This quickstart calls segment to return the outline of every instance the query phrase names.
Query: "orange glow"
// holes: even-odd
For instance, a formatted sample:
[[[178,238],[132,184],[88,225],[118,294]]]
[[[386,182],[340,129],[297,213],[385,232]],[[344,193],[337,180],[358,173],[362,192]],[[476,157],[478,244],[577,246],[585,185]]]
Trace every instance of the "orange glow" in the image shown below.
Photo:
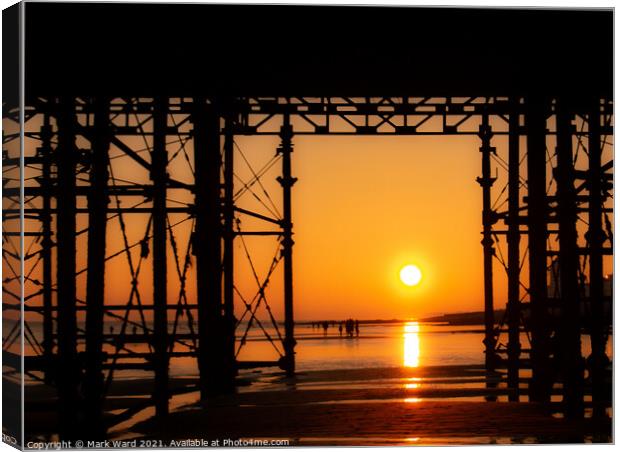
[[[479,241],[480,231],[481,192],[475,178],[479,176],[479,137],[323,137],[295,137],[294,174],[299,179],[294,188],[295,270],[296,317],[301,318],[345,318],[351,315],[361,318],[419,318],[437,313],[482,309],[482,253]],[[413,262],[423,271],[423,283],[413,287],[405,286],[398,276],[402,268]],[[499,298],[506,291],[499,280],[495,287]],[[244,146],[248,148],[253,140],[248,138]]]

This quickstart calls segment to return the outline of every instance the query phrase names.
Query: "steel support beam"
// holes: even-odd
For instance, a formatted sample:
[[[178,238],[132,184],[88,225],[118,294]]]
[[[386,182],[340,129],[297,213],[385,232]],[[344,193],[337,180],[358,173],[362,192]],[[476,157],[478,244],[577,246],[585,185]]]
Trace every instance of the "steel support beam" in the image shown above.
[[[53,361],[54,346],[53,335],[53,299],[52,288],[53,284],[52,277],[52,225],[51,202],[53,190],[51,178],[51,166],[52,158],[51,151],[52,129],[50,122],[50,115],[45,113],[40,132],[41,146],[38,150],[38,154],[42,159],[42,170],[40,182],[42,190],[42,211],[40,215],[42,230],[41,251],[43,288],[42,286],[43,318],[42,322],[43,330],[43,350],[47,366],[44,373],[45,384],[53,384],[54,376],[51,365]]]
[[[479,137],[482,143],[479,149],[482,156],[482,176],[476,179],[482,188],[483,205],[482,216],[483,230],[482,235],[484,275],[485,336],[484,340],[485,348],[485,366],[487,371],[495,371],[495,354],[496,337],[494,331],[493,275],[493,257],[495,253],[492,232],[493,225],[496,221],[491,204],[491,189],[496,179],[491,176],[491,154],[496,152],[495,148],[490,145],[493,134],[489,122],[489,114],[482,114],[482,124],[479,127]]]
[[[154,352],[155,386],[154,393],[156,416],[161,419],[168,415],[169,383],[168,370],[169,366],[168,349],[167,292],[167,215],[166,206],[167,184],[167,170],[168,156],[166,146],[167,114],[167,98],[158,97],[154,99],[153,112],[153,146],[151,156],[151,179],[153,183],[153,211],[152,215],[153,229],[153,257],[152,261],[153,275],[154,333]]]
[[[235,342],[236,319],[234,313],[234,241],[235,237],[234,226],[235,214],[234,197],[234,120],[231,114],[227,113],[225,117],[224,138],[224,230],[223,238],[224,242],[224,270],[223,279],[224,319],[223,317],[226,345],[226,349],[224,357],[227,361],[224,367],[232,374],[226,377],[233,380],[236,375]]]
[[[76,268],[76,166],[77,156],[75,128],[75,113],[74,98],[59,98],[57,106],[58,145],[56,150],[57,178],[56,202],[57,206],[57,271],[58,329],[58,360],[56,368],[56,376],[59,398],[60,439],[65,440],[74,440],[78,434],[79,398],[80,368],[77,351],[76,286],[75,274]]]
[[[603,304],[603,243],[605,238],[602,226],[602,194],[603,190],[602,185],[601,154],[602,153],[600,123],[600,106],[597,99],[593,99],[589,115],[588,127],[589,133],[588,145],[589,169],[589,204],[588,213],[589,221],[588,238],[590,251],[589,256],[590,265],[589,271],[591,318],[590,333],[592,352],[590,360],[590,368],[592,385],[593,417],[600,418],[605,416],[605,401],[607,389],[605,381],[604,370],[606,363],[605,346],[606,340]]]
[[[532,376],[529,393],[530,400],[540,402],[550,402],[551,385],[549,347],[550,318],[547,305],[547,260],[546,251],[547,229],[546,170],[546,121],[548,109],[547,101],[539,98],[528,98],[526,107],[527,149],[528,197],[528,229],[530,294],[532,346],[530,355],[532,367]]]
[[[235,388],[234,349],[229,347],[231,338],[225,324],[222,284],[222,240],[224,233],[222,224],[221,185],[221,176],[222,160],[220,152],[220,115],[213,103],[208,104],[205,98],[196,98],[192,119],[194,127],[195,195],[196,217],[196,227],[192,246],[196,257],[199,344],[198,355],[198,364],[200,375],[200,392],[202,401],[219,394],[233,392]]]
[[[292,187],[298,179],[292,177],[291,161],[293,129],[290,123],[290,115],[284,115],[280,133],[281,143],[278,151],[282,156],[282,176],[277,178],[283,190],[282,252],[284,268],[284,312],[285,316],[284,361],[284,366],[287,376],[293,376],[295,372],[295,350],[293,296],[293,244],[291,197]]]
[[[100,98],[95,100],[94,124],[91,145],[90,191],[88,195],[88,240],[86,304],[86,341],[84,395],[84,411],[85,415],[83,431],[88,439],[105,438],[105,428],[102,422],[102,409],[104,380],[102,364],[104,317],[106,231],[108,196],[107,192],[110,137],[109,116],[109,100]]]
[[[572,419],[582,418],[584,413],[583,396],[583,368],[581,350],[580,300],[578,279],[579,259],[577,248],[577,201],[574,180],[572,118],[568,106],[560,98],[556,104],[557,150],[557,166],[554,172],[557,188],[559,239],[559,268],[562,320],[556,332],[558,336],[555,346],[554,355],[560,358],[563,378],[563,399],[565,416]]]
[[[519,152],[520,130],[520,116],[516,108],[511,111],[509,118],[508,159],[508,230],[507,234],[508,256],[508,300],[507,304],[508,318],[508,340],[507,351],[508,355],[507,372],[507,385],[512,390],[509,395],[509,401],[519,401],[519,364],[521,348],[519,333],[521,309],[520,302],[520,240],[519,221],[520,159]],[[518,100],[512,100],[516,104]]]

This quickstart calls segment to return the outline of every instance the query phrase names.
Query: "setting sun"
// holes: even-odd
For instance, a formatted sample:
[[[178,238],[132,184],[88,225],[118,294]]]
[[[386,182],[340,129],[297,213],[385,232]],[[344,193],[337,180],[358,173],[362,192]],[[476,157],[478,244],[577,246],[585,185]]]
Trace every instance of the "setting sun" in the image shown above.
[[[408,286],[416,286],[420,281],[422,277],[422,273],[418,267],[414,265],[407,265],[401,269],[400,274],[401,281]]]

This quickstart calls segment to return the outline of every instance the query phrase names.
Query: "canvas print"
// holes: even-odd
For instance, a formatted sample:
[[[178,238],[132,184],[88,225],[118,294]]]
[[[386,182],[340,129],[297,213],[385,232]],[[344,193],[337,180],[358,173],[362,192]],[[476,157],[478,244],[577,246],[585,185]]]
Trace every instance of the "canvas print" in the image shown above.
[[[3,10],[3,442],[18,449],[87,449],[613,443],[613,432],[613,11],[609,9],[438,8],[406,6],[353,6],[23,2]]]

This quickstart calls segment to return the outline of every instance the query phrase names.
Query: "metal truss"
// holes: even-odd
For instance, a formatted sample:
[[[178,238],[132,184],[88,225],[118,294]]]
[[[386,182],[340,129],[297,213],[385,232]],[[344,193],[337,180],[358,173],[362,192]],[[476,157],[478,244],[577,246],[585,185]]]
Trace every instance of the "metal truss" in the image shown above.
[[[570,108],[562,98],[546,105],[536,105],[535,111],[510,117],[510,132],[502,147],[490,147],[488,128],[481,129],[483,160],[483,177],[479,179],[486,197],[484,237],[487,315],[493,300],[493,267],[485,262],[494,259],[504,271],[508,281],[507,308],[499,324],[487,317],[487,367],[493,367],[488,358],[492,354],[496,366],[507,367],[511,400],[519,400],[519,369],[532,368],[534,373],[529,390],[530,399],[549,402],[554,382],[563,381],[564,412],[569,416],[579,416],[584,407],[584,390],[593,395],[594,415],[601,416],[608,401],[601,362],[606,362],[605,350],[611,317],[610,275],[603,275],[603,256],[613,254],[613,222],[613,141],[610,134],[613,118],[600,103],[593,102],[588,113]],[[581,332],[591,335],[592,352],[587,367],[588,388],[584,388],[581,343]],[[502,176],[493,178],[488,165],[492,160]],[[520,136],[523,131],[527,136],[526,150],[520,149]],[[592,247],[591,237],[599,236],[598,246]],[[495,185],[493,198],[486,187]],[[536,174],[537,178],[528,177],[523,173]],[[522,271],[529,266],[529,276]],[[538,127],[537,134],[531,128]]]
[[[283,115],[289,116],[294,124],[296,135],[456,135],[479,135],[477,118],[484,114],[501,117],[507,122],[510,114],[515,111],[520,114],[524,113],[525,104],[521,101],[515,105],[508,97],[328,97],[324,98],[314,97],[246,97],[227,100],[225,108],[235,116],[233,131],[234,135],[279,135]],[[122,135],[148,135],[153,132],[140,127],[139,123],[130,120],[131,115],[148,115],[152,109],[151,99],[128,99],[111,99],[110,112],[114,117],[124,119],[115,122],[116,133]],[[193,103],[192,98],[172,98],[168,106],[171,114],[190,114]],[[92,107],[87,102],[76,105],[76,113],[92,113]],[[612,101],[604,101],[601,106],[603,114],[614,114]],[[43,113],[47,107],[42,99],[32,105],[35,110]],[[509,130],[505,127],[493,131],[495,135],[507,135]],[[186,120],[169,126],[173,128],[182,127]],[[186,136],[187,131],[176,130],[178,137]],[[575,134],[584,134],[582,130]]]

